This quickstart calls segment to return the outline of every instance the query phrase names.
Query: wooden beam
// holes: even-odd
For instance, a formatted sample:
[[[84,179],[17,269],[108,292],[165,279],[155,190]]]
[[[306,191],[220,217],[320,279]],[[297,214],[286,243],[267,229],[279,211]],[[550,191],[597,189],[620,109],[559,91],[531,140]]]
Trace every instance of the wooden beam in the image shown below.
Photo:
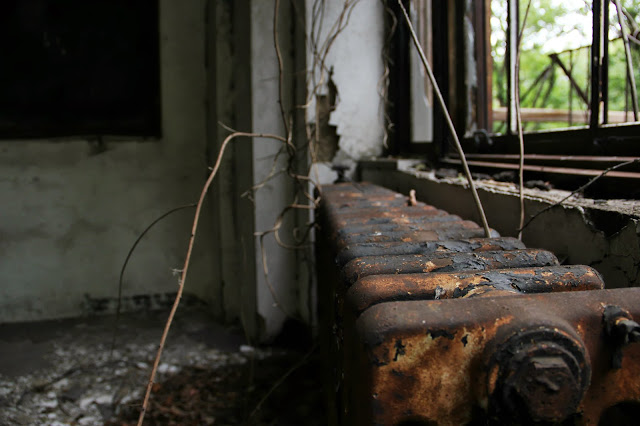
[[[521,108],[521,113],[523,122],[569,122],[570,111],[557,109],[545,108]],[[618,111],[608,111],[608,123],[622,123],[634,121],[632,112]],[[589,124],[589,119],[588,113],[583,111],[571,111],[572,124]],[[505,121],[507,116],[507,108],[503,107],[494,107],[493,112],[493,121]]]

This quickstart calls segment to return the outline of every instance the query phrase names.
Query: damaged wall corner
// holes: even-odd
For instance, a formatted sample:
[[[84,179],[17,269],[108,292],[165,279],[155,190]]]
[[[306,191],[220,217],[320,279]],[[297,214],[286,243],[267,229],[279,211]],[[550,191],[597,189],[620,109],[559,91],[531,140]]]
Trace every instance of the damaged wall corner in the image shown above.
[[[322,142],[319,148],[319,161],[326,162],[343,158],[351,162],[381,154],[384,133],[383,102],[378,89],[384,70],[382,55],[384,40],[384,5],[380,2],[358,2],[353,7],[352,13],[343,16],[343,29],[335,38],[328,51],[322,70],[311,48],[307,53],[307,61],[309,68],[313,67],[313,73],[308,85],[310,101],[306,116],[307,122],[311,127],[322,126]],[[312,23],[313,1],[307,0],[307,31],[317,31],[313,34],[306,34],[309,38],[314,37],[323,42],[329,37],[332,26],[341,19],[344,3],[336,0],[324,2],[322,8],[324,27],[319,29]],[[332,135],[332,128],[336,129],[337,139],[337,152],[335,149],[336,141]],[[337,96],[335,104],[332,109],[331,97],[334,92]],[[324,122],[329,109],[329,120]],[[330,77],[325,70],[332,70]]]

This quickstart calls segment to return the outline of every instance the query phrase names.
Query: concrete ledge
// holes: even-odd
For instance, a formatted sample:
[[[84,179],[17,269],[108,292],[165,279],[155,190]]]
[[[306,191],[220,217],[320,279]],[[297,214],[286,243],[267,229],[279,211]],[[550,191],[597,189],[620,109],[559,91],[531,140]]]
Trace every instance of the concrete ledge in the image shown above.
[[[592,266],[602,274],[608,288],[640,286],[640,200],[596,200],[571,198],[564,205],[555,207],[537,217],[523,232],[523,240],[528,247],[547,249],[555,253],[561,262],[569,264],[583,264]],[[415,170],[418,161],[385,159],[366,161],[359,163],[361,179],[381,185],[405,194],[415,188],[417,199],[468,219],[479,221],[473,201],[464,178],[436,179],[433,172]],[[490,181],[475,181],[490,225],[504,236],[516,236],[519,223],[519,200],[516,184]],[[564,198],[570,192],[558,190],[543,191],[534,189],[525,189],[525,210],[528,217]]]

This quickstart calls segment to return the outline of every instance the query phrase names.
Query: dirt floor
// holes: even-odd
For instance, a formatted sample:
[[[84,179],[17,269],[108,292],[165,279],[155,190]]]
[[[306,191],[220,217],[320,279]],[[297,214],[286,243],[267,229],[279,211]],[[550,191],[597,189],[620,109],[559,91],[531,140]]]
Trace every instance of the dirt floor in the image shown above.
[[[111,353],[114,318],[110,317],[0,325],[0,425],[128,425],[136,423],[141,400],[166,317],[166,312],[146,312],[122,316],[117,330],[115,350]],[[171,331],[161,363],[145,425],[325,425],[318,353],[305,345],[255,348],[246,344],[240,330],[230,330],[218,325],[202,310],[179,312]]]

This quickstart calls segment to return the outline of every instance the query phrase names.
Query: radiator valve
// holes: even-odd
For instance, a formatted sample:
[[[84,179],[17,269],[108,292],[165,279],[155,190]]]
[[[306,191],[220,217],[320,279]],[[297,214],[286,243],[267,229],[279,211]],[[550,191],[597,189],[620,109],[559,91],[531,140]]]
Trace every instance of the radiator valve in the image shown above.
[[[512,418],[517,421],[529,419],[538,422],[560,422],[575,412],[590,382],[590,366],[582,343],[579,339],[557,329],[544,327],[530,330],[521,330],[499,347],[493,358],[489,372],[489,393],[491,397],[491,411],[498,415]]]

